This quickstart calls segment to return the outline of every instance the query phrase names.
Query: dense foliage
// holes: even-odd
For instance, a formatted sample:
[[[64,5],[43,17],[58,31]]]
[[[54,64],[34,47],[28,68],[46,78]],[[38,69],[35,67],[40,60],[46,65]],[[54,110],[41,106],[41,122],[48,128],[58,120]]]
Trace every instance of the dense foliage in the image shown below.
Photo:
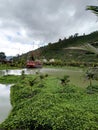
[[[4,52],[0,52],[0,61],[2,61],[6,59],[6,56]]]
[[[22,77],[21,79],[20,76],[14,75],[3,75],[5,76],[0,76],[0,83],[5,84],[5,83],[8,84],[13,84],[17,82],[18,80],[18,82],[21,81]]]
[[[17,83],[11,87],[11,98],[12,110],[8,117],[0,126],[1,129],[10,130],[17,130],[15,129],[22,130],[73,130],[97,130],[98,128],[98,93],[88,94],[86,88],[80,88],[69,84],[69,80],[66,84],[67,79],[68,81],[68,76],[65,76],[59,79],[46,75],[38,74],[35,76],[25,76],[22,72],[21,79],[21,83],[19,79],[17,79]],[[64,84],[62,84],[62,79],[64,80]]]

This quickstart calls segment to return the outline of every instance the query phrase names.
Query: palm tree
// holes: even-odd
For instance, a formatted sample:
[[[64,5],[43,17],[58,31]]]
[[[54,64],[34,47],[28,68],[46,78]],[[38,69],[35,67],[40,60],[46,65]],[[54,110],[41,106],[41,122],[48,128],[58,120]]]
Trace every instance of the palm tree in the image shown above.
[[[90,10],[95,14],[98,16],[98,6],[88,6],[87,5],[86,10]]]
[[[88,51],[93,52],[98,55],[98,49],[93,46],[90,44],[86,44],[85,46]],[[98,16],[98,6],[88,6],[87,5],[86,10],[90,10],[95,14]]]
[[[84,50],[88,50],[87,51],[95,53],[97,56],[98,54],[98,48],[95,47],[88,43],[83,46]]]
[[[97,56],[98,54],[98,48],[95,47],[89,43],[85,43],[84,45],[77,47],[68,47],[64,49],[70,49],[74,50],[72,49],[76,50],[74,49],[78,50],[82,50],[92,52],[96,54]]]

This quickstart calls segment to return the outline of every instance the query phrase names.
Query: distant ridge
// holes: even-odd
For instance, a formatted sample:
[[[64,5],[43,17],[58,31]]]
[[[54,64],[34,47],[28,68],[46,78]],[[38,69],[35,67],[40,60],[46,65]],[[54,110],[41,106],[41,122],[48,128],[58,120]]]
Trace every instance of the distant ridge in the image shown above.
[[[9,60],[13,58],[13,56],[6,56],[6,60]]]

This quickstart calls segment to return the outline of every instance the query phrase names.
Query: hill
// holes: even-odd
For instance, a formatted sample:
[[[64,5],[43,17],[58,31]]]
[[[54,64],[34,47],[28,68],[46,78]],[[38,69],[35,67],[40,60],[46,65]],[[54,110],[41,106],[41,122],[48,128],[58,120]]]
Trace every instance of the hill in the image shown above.
[[[48,45],[41,47],[33,51],[31,51],[18,57],[14,58],[15,59],[19,60],[19,59],[24,62],[25,61],[31,57],[32,57],[33,54],[34,59],[48,59],[46,60],[53,59],[60,60],[64,62],[94,62],[96,63],[98,61],[97,56],[93,53],[91,53],[85,50],[81,49],[80,48],[88,43],[89,43],[96,47],[98,46],[98,31],[94,31],[96,32],[91,32],[93,33],[86,35],[84,34],[80,36],[79,37],[77,33],[73,35],[69,36],[69,38],[59,39],[58,42],[52,43],[48,43]],[[73,49],[73,47],[76,47],[76,49]]]

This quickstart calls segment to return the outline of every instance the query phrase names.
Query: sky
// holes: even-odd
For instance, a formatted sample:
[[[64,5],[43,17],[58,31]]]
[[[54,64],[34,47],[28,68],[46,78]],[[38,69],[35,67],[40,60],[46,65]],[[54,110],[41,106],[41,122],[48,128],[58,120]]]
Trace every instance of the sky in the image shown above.
[[[66,37],[68,38],[71,35],[75,35],[73,34],[78,33],[80,35],[85,34],[83,33],[88,34],[94,31],[98,30],[98,19],[95,14],[94,15],[91,11],[87,11],[86,8],[87,5],[98,5],[98,0],[0,0],[0,52],[5,52],[6,56],[15,56],[19,54],[21,55],[22,54],[35,49],[42,46],[46,45],[51,42],[52,43],[58,41],[60,38],[63,39]]]

